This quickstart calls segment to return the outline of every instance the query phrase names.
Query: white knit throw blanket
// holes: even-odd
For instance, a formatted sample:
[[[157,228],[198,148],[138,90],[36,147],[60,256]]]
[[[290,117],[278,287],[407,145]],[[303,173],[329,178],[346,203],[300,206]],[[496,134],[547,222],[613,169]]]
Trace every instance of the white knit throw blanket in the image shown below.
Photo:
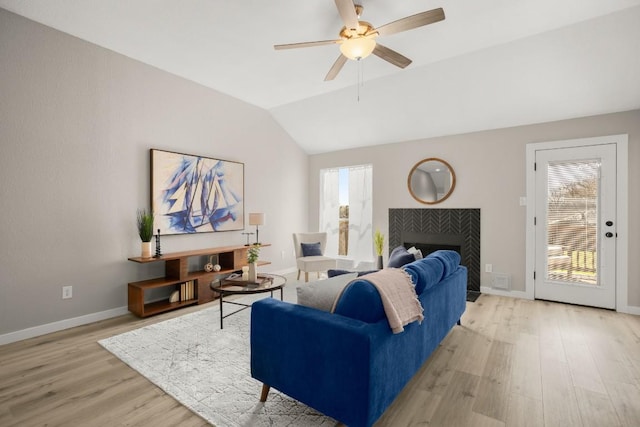
[[[387,268],[361,277],[360,279],[364,279],[370,282],[378,291],[391,329],[394,334],[400,333],[404,331],[404,326],[416,320],[420,322],[424,319],[423,312],[423,308],[419,301],[413,284],[409,275],[403,269]]]

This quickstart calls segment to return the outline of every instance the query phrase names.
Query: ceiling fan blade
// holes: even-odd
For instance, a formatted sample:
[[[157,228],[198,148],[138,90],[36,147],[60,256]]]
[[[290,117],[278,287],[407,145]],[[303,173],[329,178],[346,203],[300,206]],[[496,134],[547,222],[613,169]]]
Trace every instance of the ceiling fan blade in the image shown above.
[[[442,8],[439,8],[420,13],[403,18],[384,25],[377,28],[376,29],[379,35],[388,35],[416,28],[422,26],[441,21],[445,19],[445,15]]]
[[[355,6],[352,0],[335,0],[337,8],[346,28],[349,29],[357,30],[359,26],[358,17],[356,11]]]
[[[343,55],[340,55],[336,60],[331,67],[331,68],[324,79],[325,82],[335,79],[338,74],[344,65],[347,61],[347,57]]]
[[[342,40],[339,39],[335,40],[329,40],[309,42],[295,43],[288,44],[274,45],[274,49],[277,50],[300,48],[319,46],[325,45],[334,44],[341,42]]]
[[[340,55],[337,60],[336,60],[327,74],[324,80],[327,81],[333,80],[338,74],[341,70],[346,62],[347,62],[348,58],[343,55]]]
[[[411,64],[412,60],[391,49],[384,46],[378,43],[373,51],[373,54],[390,63],[404,69],[410,64]]]

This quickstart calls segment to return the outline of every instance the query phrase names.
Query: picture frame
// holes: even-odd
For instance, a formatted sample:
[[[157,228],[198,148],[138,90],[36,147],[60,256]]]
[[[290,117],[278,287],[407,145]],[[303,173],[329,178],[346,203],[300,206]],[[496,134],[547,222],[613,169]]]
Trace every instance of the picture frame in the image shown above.
[[[154,234],[158,232],[162,235],[185,234],[244,230],[244,163],[156,149],[150,149],[151,188],[151,207],[154,214]]]

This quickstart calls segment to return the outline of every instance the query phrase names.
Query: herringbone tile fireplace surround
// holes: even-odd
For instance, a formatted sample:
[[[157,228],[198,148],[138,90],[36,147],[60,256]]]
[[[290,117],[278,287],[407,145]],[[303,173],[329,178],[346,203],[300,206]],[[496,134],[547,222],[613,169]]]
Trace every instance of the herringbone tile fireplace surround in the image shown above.
[[[468,291],[480,292],[480,209],[439,209],[426,208],[422,209],[389,209],[389,251],[393,250],[396,246],[415,247],[422,250],[424,255],[439,249],[448,249],[457,250],[461,255],[461,264],[468,268]]]

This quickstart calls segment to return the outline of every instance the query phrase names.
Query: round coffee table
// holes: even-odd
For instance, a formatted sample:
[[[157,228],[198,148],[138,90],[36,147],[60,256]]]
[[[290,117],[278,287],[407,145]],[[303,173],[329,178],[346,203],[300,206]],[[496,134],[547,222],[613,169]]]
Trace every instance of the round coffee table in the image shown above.
[[[224,300],[224,296],[237,295],[243,295],[256,294],[269,292],[273,298],[273,291],[280,290],[280,299],[283,300],[283,288],[286,283],[286,277],[273,274],[259,274],[256,282],[243,281],[238,277],[221,279],[220,281],[215,281],[210,283],[211,290],[219,294],[220,314],[220,328],[223,329],[223,319],[234,314],[251,307],[251,305],[233,301]],[[223,314],[223,303],[231,304],[243,307],[226,315]]]

